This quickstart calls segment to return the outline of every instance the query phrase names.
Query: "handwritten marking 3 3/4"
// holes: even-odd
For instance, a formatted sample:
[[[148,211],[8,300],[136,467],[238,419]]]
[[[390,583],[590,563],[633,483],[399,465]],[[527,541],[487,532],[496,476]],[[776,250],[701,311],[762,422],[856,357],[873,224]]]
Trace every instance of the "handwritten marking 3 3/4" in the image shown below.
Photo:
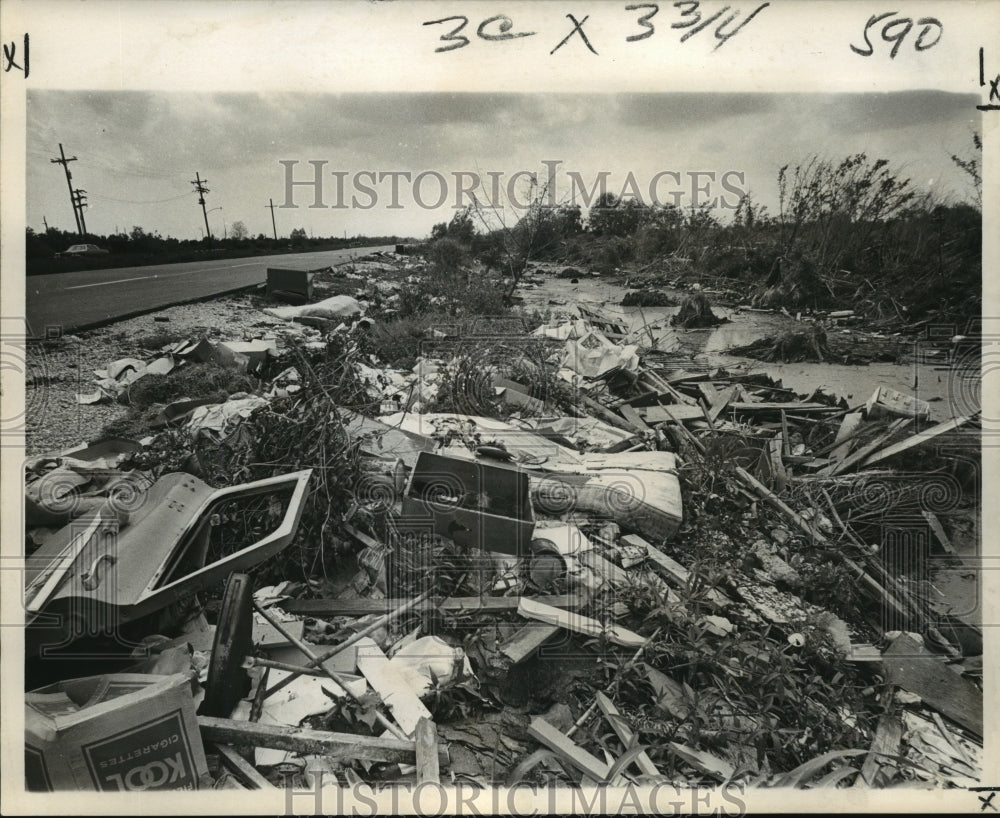
[[[637,30],[624,38],[630,43],[648,39],[661,30],[679,32],[679,42],[683,43],[705,30],[712,30],[716,43],[713,50],[718,49],[741,31],[759,14],[769,6],[769,2],[761,3],[748,12],[728,4],[718,8],[704,9],[700,0],[680,0],[672,3],[662,17],[654,20],[665,4],[655,3],[635,3],[624,6],[624,12],[634,16]],[[455,51],[470,45],[473,37],[486,42],[497,43],[535,36],[540,32],[519,29],[508,15],[497,14],[483,19],[474,30],[469,29],[470,19],[467,15],[455,15],[423,22],[424,26],[446,25],[451,27],[441,35],[435,53]],[[595,55],[599,54],[597,47],[585,28],[589,15],[579,19],[572,14],[566,14],[569,25],[565,32],[558,32],[551,54],[572,43]]]

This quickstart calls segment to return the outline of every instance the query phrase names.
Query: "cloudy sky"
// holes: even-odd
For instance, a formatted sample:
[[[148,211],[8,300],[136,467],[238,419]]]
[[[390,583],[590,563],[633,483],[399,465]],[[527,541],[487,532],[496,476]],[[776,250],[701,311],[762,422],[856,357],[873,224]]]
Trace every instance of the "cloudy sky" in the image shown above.
[[[181,238],[199,238],[204,223],[191,183],[197,170],[208,182],[209,220],[215,234],[239,219],[255,234],[272,232],[268,200],[273,198],[279,236],[299,226],[316,235],[392,234],[425,237],[434,223],[448,219],[460,194],[455,173],[497,174],[502,191],[519,170],[547,174],[543,161],[557,162],[556,197],[563,201],[572,191],[568,171],[590,189],[605,170],[607,189],[619,193],[632,173],[641,196],[653,194],[689,205],[694,172],[715,173],[696,180],[709,197],[735,198],[720,183],[729,171],[729,186],[749,188],[755,199],[777,210],[777,168],[818,155],[836,160],[858,152],[889,160],[916,184],[952,201],[970,195],[966,179],[950,160],[951,154],[969,155],[979,122],[976,96],[931,91],[882,94],[610,94],[211,94],[124,92],[34,91],[27,96],[27,225],[41,231],[44,216],[50,225],[70,230],[73,222],[63,170],[48,160],[58,155],[59,143],[78,160],[70,164],[74,186],[88,191],[88,230],[99,235],[136,226]],[[286,209],[286,165],[292,160],[295,180],[313,179],[312,161],[323,161],[322,208],[315,208],[312,189],[297,186]],[[436,173],[445,178],[447,201],[434,209],[442,192]],[[397,175],[398,192],[394,202],[391,174],[410,173],[411,181]],[[514,194],[523,196],[524,180],[514,182]],[[417,192],[411,179],[427,171]],[[493,181],[480,191],[490,198]]]

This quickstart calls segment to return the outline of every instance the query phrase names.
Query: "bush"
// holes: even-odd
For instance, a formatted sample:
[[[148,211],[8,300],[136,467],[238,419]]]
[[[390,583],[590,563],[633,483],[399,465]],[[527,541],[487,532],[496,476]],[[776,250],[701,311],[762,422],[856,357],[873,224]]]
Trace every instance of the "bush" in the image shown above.
[[[640,228],[634,235],[634,252],[636,260],[640,262],[649,262],[661,256],[668,255],[676,251],[680,246],[680,240],[675,230],[650,225]]]
[[[468,254],[467,248],[454,239],[445,237],[432,242],[428,247],[428,258],[436,272],[446,273],[456,273],[467,260]]]

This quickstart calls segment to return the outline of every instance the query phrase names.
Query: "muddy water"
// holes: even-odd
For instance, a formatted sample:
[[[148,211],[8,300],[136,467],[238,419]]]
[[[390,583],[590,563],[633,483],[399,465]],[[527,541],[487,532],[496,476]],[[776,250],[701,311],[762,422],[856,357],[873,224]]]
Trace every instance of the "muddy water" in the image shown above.
[[[767,313],[712,306],[715,313],[731,320],[714,328],[685,330],[671,327],[668,320],[678,311],[678,307],[620,307],[628,288],[591,276],[573,285],[569,280],[549,278],[534,288],[520,291],[526,308],[558,317],[565,314],[576,315],[574,304],[600,308],[605,314],[618,316],[627,327],[636,334],[636,342],[676,356],[678,369],[686,365],[694,371],[740,366],[781,380],[784,387],[800,394],[808,394],[818,388],[844,399],[852,406],[864,404],[878,386],[884,386],[929,402],[932,420],[939,421],[973,411],[979,407],[979,368],[949,367],[944,355],[937,351],[917,349],[900,363],[874,363],[866,365],[847,365],[832,363],[767,363],[723,353],[726,349],[746,345],[802,326],[795,319],[778,312]],[[680,301],[687,293],[663,290]],[[832,328],[829,333],[844,332]]]

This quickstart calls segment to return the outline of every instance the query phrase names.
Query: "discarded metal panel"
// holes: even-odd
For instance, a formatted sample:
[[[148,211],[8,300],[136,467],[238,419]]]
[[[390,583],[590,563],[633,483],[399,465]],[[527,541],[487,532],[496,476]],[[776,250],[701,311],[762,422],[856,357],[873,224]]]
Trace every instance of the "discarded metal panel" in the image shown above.
[[[460,545],[507,554],[527,554],[534,529],[534,512],[531,504],[528,475],[519,469],[491,465],[422,452],[419,456],[403,497],[403,518],[400,522],[400,528],[429,517],[433,520],[435,534],[453,539]]]
[[[312,299],[313,291],[313,274],[308,271],[284,268],[267,268],[267,296],[276,297],[294,304],[306,303]]]
[[[110,503],[64,527],[29,558],[25,579],[25,599],[29,646],[64,644],[79,635],[100,633],[165,608],[176,601],[226,578],[230,573],[252,567],[286,548],[294,535],[301,516],[311,469],[217,490],[187,473],[171,473],[159,479],[139,500],[126,525],[118,525],[121,512]],[[205,566],[211,531],[222,503],[259,496],[288,494],[287,506],[278,525],[263,538]]]

